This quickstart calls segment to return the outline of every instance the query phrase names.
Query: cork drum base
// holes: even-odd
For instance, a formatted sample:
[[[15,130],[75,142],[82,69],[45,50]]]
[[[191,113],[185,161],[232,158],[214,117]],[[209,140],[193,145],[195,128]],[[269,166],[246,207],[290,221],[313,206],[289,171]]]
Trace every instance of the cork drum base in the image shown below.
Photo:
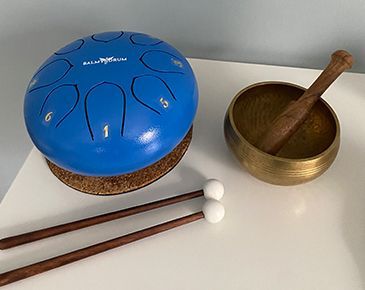
[[[147,167],[132,173],[117,176],[105,177],[96,177],[79,175],[63,169],[46,159],[48,165],[53,174],[64,183],[72,188],[86,193],[98,195],[114,195],[129,192],[146,186],[162,177],[175,167],[179,162],[187,150],[192,138],[192,126],[191,128],[185,137],[173,151],[155,163]]]

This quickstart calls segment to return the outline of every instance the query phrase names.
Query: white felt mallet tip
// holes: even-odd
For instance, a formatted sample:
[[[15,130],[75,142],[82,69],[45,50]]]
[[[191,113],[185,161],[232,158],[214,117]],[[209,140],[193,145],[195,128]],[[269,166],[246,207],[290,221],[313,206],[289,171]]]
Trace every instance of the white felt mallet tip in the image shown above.
[[[223,183],[216,179],[208,179],[205,183],[203,187],[204,197],[207,199],[219,200],[223,197],[224,193],[224,187]]]
[[[221,221],[224,217],[225,213],[225,209],[223,205],[218,201],[210,199],[204,203],[202,210],[205,218],[209,223],[217,223]]]

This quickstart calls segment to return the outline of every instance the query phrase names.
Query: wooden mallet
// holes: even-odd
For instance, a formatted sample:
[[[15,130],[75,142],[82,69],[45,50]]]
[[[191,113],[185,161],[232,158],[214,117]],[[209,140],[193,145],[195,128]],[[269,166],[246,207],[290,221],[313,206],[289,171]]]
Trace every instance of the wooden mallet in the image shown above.
[[[171,229],[186,224],[202,219],[206,219],[210,223],[217,223],[223,219],[225,214],[225,210],[223,206],[219,201],[222,197],[224,193],[224,186],[218,180],[210,179],[205,184],[202,190],[193,192],[143,205],[119,211],[74,222],[54,227],[52,227],[57,229],[50,232],[49,228],[34,232],[21,235],[20,243],[13,242],[15,238],[20,236],[6,238],[2,240],[2,249],[32,241],[81,228],[88,226],[150,210],[201,196],[205,196],[206,200],[201,211],[172,220],[128,234],[68,253],[26,266],[0,274],[0,287],[47,271],[71,263],[133,242]]]
[[[332,83],[347,69],[351,68],[353,63],[353,57],[347,51],[339,50],[332,54],[331,61],[325,69],[309,88],[304,93],[299,99],[289,104],[281,114],[273,120],[272,124],[256,145],[260,149],[265,152],[274,155],[276,155],[287,142],[293,134],[297,131],[307,118],[311,110],[321,96]]]

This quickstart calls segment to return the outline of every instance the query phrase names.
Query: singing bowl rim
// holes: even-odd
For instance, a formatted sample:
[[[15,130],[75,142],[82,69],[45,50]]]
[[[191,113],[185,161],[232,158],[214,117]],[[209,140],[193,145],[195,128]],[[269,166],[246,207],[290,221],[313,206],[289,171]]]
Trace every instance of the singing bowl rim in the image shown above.
[[[332,141],[331,145],[326,148],[325,150],[318,154],[310,157],[304,158],[290,158],[280,157],[266,153],[250,143],[245,139],[237,128],[235,122],[233,115],[233,110],[237,100],[246,92],[251,89],[255,87],[267,85],[282,85],[289,86],[300,89],[304,91],[307,89],[299,85],[288,82],[280,81],[264,81],[256,83],[244,88],[237,93],[232,100],[227,110],[225,123],[228,121],[236,136],[244,145],[268,158],[287,163],[311,162],[317,160],[326,155],[330,154],[333,150],[337,150],[336,147],[338,147],[340,142],[340,124],[335,112],[329,104],[325,100],[321,98],[319,101],[323,103],[329,111],[334,120],[336,128],[336,132],[335,137]],[[231,148],[230,144],[227,145]],[[336,152],[335,156],[338,154]]]

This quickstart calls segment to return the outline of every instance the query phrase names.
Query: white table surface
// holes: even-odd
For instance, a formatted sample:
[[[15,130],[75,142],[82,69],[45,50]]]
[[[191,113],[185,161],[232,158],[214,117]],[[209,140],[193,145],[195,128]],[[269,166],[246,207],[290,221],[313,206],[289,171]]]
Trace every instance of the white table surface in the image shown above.
[[[237,91],[253,83],[268,80],[283,80],[307,86],[320,74],[318,70],[190,59],[200,86],[200,104],[194,127],[194,136],[191,146],[182,161],[174,170],[154,184],[132,193],[110,197],[100,197],[83,194],[67,187],[53,176],[39,152],[33,149],[0,205],[0,233],[2,237],[74,220],[146,202],[199,188],[206,178],[218,178],[225,183],[226,194],[222,201],[226,209],[226,218],[219,224],[213,225],[200,221],[48,272],[7,286],[7,289],[171,289],[175,290],[186,289],[229,290],[233,289],[270,290],[317,289],[344,290],[365,289],[365,75],[346,73],[332,86],[324,96],[336,111],[341,123],[342,134],[341,149],[332,167],[321,177],[307,184],[291,187],[274,186],[258,181],[241,168],[226,147],[223,135],[223,120],[228,104]],[[192,212],[200,209],[203,201],[199,199],[163,209],[96,226],[13,249],[0,252],[0,273],[32,263]]]

